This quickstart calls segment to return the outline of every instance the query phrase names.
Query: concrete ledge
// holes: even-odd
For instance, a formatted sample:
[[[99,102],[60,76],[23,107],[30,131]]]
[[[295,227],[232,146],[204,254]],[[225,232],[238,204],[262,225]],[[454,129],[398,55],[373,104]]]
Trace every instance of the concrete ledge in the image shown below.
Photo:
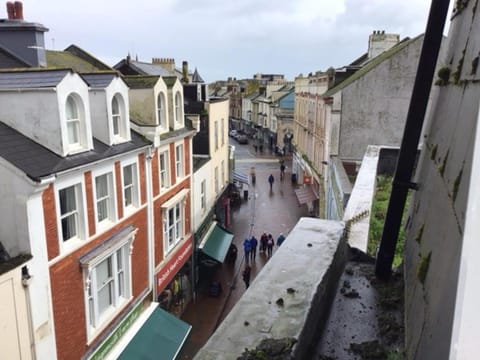
[[[293,359],[307,359],[328,317],[331,302],[346,261],[346,245],[343,239],[344,222],[340,222],[310,218],[301,218],[286,240],[254,280],[246,292],[205,345],[195,357],[195,359],[222,360],[237,359],[246,348],[253,349],[265,338],[277,339],[292,337],[298,340],[293,350]],[[276,305],[279,298],[283,299],[283,306]],[[292,293],[287,292],[288,288],[296,290]]]

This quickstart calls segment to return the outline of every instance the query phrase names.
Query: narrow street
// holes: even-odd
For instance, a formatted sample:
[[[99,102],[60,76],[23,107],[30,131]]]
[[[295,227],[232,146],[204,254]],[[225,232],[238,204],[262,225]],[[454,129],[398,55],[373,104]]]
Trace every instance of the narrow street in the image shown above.
[[[218,266],[212,276],[212,281],[219,281],[223,290],[219,297],[209,296],[208,287],[200,289],[195,302],[188,305],[181,318],[192,326],[192,330],[178,358],[183,359],[192,359],[227,315],[245,291],[245,285],[242,280],[241,273],[245,265],[242,242],[245,238],[254,235],[258,240],[263,232],[271,233],[275,240],[282,232],[286,237],[301,216],[309,216],[305,205],[300,206],[294,192],[295,187],[291,184],[291,157],[285,157],[286,173],[284,180],[280,182],[280,172],[279,157],[269,153],[255,154],[251,145],[241,145],[231,138],[230,143],[235,146],[235,152],[236,170],[249,175],[251,168],[255,166],[256,184],[249,187],[249,199],[245,201],[242,194],[242,202],[240,206],[232,207],[232,226],[231,230],[234,234],[233,242],[238,247],[238,256],[235,264],[224,263]],[[252,264],[251,281],[255,281],[255,276],[261,271],[268,258],[257,250],[256,260]],[[269,188],[268,177],[271,173],[276,178],[271,192]]]

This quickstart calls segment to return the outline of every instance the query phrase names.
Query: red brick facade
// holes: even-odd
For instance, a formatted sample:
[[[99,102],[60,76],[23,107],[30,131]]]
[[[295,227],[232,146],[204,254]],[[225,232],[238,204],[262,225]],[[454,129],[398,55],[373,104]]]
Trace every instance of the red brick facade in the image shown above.
[[[50,260],[58,256],[60,251],[59,247],[58,236],[58,228],[56,212],[55,201],[55,196],[53,184],[52,184],[42,193],[42,198],[44,213],[44,218],[46,238],[47,243],[48,259]]]

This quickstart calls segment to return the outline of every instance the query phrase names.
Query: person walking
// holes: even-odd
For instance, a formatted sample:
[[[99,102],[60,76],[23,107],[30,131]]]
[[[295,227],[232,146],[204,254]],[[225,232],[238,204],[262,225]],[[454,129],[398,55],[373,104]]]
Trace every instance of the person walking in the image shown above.
[[[269,174],[271,175],[268,177],[268,181],[270,185],[270,191],[272,191],[273,184],[275,180],[273,174]]]
[[[258,240],[254,237],[256,236],[252,236],[250,240],[250,245],[251,249],[250,251],[252,265],[255,262],[257,249],[258,244]]]
[[[251,243],[249,238],[246,238],[243,243],[244,250],[245,262],[248,266],[249,263],[251,247]]]
[[[265,232],[261,235],[260,242],[260,252],[261,252],[265,253],[267,248],[267,243],[268,237],[266,233]]]
[[[279,237],[277,239],[277,247],[282,246],[280,245],[284,242],[285,238],[285,235],[284,237],[283,233],[280,233]]]
[[[284,163],[284,160],[281,160],[280,167],[280,180],[282,181],[284,179],[285,175],[285,171],[286,167]]]
[[[242,277],[246,287],[247,290],[250,284],[250,281],[251,269],[249,265],[246,265],[246,266],[242,274]]]
[[[272,234],[270,234],[268,235],[267,244],[267,256],[270,257],[272,256],[273,248],[274,244],[274,240]]]

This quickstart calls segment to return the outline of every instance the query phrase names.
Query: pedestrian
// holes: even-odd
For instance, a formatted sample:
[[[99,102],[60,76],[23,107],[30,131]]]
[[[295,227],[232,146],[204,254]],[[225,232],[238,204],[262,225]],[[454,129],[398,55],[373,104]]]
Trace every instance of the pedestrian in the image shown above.
[[[246,288],[247,290],[250,284],[250,279],[251,269],[249,265],[246,265],[246,266],[242,274],[243,282],[244,280]]]
[[[268,237],[266,233],[265,232],[261,235],[260,242],[260,252],[266,253],[267,243]]]
[[[270,234],[268,235],[267,244],[267,256],[270,257],[272,256],[272,253],[274,244],[274,240],[272,234]]]
[[[280,233],[279,237],[277,239],[277,245],[278,247],[282,245],[281,244],[284,242],[285,238],[286,237],[282,234],[284,233]]]
[[[283,180],[285,176],[285,170],[286,168],[284,163],[283,160],[280,166],[280,179]]]
[[[251,247],[250,239],[248,238],[246,238],[243,243],[245,259],[246,264],[248,265],[249,263],[249,259],[250,255]]]
[[[273,184],[275,180],[273,174],[269,174],[271,175],[268,177],[268,181],[270,185],[270,191],[272,191]]]
[[[252,236],[250,240],[250,245],[251,249],[250,252],[252,264],[255,262],[257,249],[258,244],[258,240],[254,237],[256,236]]]

